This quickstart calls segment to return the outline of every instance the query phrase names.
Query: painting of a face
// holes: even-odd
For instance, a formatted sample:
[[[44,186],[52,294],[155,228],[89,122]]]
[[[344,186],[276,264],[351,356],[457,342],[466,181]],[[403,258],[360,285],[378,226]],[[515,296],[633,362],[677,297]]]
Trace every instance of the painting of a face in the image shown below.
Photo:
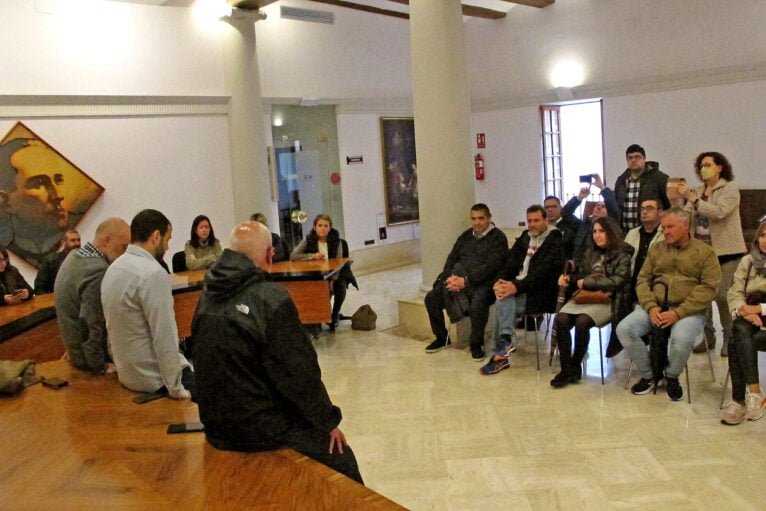
[[[0,191],[5,198],[0,217],[0,231],[9,249],[36,267],[48,255],[53,252],[66,231],[73,228],[100,195],[105,190],[57,151],[46,143],[20,122],[0,141]]]

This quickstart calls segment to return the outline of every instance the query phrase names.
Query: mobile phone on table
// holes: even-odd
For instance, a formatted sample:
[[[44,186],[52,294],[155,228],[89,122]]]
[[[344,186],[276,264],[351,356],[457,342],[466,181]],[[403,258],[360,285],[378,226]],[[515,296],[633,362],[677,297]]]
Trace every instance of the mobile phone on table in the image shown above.
[[[590,184],[592,181],[592,175],[588,174],[589,175],[580,175],[579,178],[580,183],[585,183]]]
[[[64,380],[60,378],[47,378],[42,380],[42,384],[47,387],[56,390],[60,390],[68,385],[68,381]]]
[[[199,422],[193,422],[191,423],[182,423],[170,424],[167,429],[167,434],[178,434],[185,433],[200,432],[204,431],[204,425]]]
[[[143,404],[169,396],[167,391],[164,387],[160,390],[155,392],[147,393],[143,393],[139,394],[132,399],[133,402],[137,404]]]

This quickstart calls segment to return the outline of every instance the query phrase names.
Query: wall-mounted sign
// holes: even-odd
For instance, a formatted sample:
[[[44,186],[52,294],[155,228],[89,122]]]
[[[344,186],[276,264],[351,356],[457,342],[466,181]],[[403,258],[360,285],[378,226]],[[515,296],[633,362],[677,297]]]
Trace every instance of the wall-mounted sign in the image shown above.
[[[346,156],[347,164],[362,164],[363,162],[363,157],[364,156],[361,155],[357,156]]]
[[[477,133],[476,137],[477,141],[477,148],[485,148],[485,134],[483,133]]]

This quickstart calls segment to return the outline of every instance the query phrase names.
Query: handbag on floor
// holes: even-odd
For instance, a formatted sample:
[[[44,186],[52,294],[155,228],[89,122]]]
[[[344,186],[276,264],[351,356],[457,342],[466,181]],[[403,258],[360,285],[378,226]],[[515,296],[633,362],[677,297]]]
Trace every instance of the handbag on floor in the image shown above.
[[[366,331],[375,330],[376,326],[377,315],[369,304],[364,304],[352,315],[351,322],[351,326],[353,330],[362,330]]]

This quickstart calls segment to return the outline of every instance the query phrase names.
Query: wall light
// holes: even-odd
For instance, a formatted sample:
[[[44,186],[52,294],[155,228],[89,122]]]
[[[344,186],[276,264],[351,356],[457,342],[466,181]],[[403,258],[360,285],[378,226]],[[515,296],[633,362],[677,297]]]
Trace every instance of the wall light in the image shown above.
[[[284,126],[283,125],[283,121],[282,117],[278,116],[275,116],[273,120],[273,126],[278,127]]]
[[[558,61],[553,67],[550,74],[550,80],[552,87],[557,88],[562,87],[569,88],[581,85],[584,81],[585,74],[582,65],[572,59]]]
[[[221,17],[227,16],[231,15],[233,8],[224,0],[195,0],[193,7],[193,16],[198,24],[208,29],[214,29],[219,26],[219,22]]]

